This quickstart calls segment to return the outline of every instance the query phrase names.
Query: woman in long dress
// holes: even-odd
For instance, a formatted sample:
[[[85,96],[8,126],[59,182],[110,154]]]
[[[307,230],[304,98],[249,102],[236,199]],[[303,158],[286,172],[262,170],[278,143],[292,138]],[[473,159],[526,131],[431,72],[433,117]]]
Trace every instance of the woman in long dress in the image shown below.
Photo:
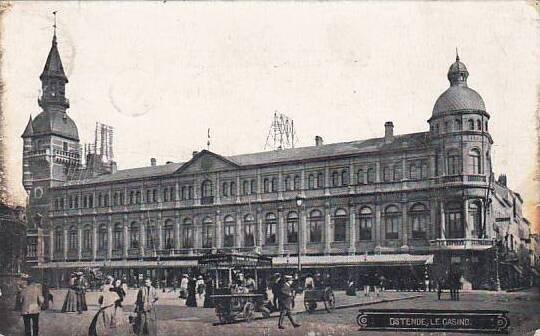
[[[62,313],[67,312],[76,312],[80,310],[78,297],[77,290],[77,278],[76,274],[72,274],[69,280],[69,288],[66,295],[61,311]]]
[[[135,311],[137,315],[133,324],[133,330],[137,336],[141,335],[156,336],[158,328],[157,323],[156,308],[156,304],[158,300],[157,290],[153,287],[150,279],[146,279],[144,285],[139,289],[135,304]]]
[[[115,335],[119,336],[124,335],[133,335],[129,327],[128,320],[123,311],[121,303],[124,297],[123,290],[119,287],[114,287],[114,281],[112,277],[108,277],[105,282],[99,300],[100,308],[93,318],[89,328],[89,336]]]
[[[186,306],[189,307],[197,307],[196,294],[196,279],[192,277],[189,281],[188,286],[188,295],[186,301]]]

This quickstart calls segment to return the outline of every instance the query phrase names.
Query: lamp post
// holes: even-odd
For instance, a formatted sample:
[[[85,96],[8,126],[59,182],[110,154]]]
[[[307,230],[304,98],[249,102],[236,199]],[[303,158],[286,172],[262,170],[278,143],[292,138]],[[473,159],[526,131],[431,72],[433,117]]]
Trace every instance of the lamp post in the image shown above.
[[[302,226],[301,223],[301,213],[303,205],[304,205],[305,197],[302,193],[299,193],[296,197],[296,203],[298,211],[298,218],[297,239],[297,244],[298,250],[297,248],[298,256],[298,273],[302,272],[301,271],[301,231],[300,231]]]

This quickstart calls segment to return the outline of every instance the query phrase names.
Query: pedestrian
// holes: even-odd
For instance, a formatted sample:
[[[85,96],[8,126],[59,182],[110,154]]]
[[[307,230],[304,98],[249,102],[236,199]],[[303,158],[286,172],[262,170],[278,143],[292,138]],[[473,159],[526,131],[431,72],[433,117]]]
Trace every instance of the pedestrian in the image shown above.
[[[205,291],[203,307],[206,308],[214,308],[214,303],[212,297],[214,290],[215,285],[213,280],[210,276],[206,279],[205,286]]]
[[[41,310],[47,310],[52,306],[50,306],[52,295],[50,292],[49,287],[47,281],[44,281],[43,285],[42,283],[42,295],[44,299],[44,301],[41,307]]]
[[[187,297],[187,292],[189,281],[187,274],[183,274],[182,277],[180,284],[180,298],[182,299],[186,299]]]
[[[295,322],[291,313],[292,307],[293,292],[292,285],[292,281],[293,277],[289,275],[285,275],[283,284],[280,290],[280,314],[278,322],[278,329],[284,329],[283,322],[285,315],[289,320],[295,329],[301,325]]]
[[[308,273],[308,274],[305,279],[304,283],[304,287],[306,290],[313,289],[314,289],[314,280],[311,274],[312,273]]]
[[[193,277],[191,277],[188,283],[187,293],[186,306],[189,307],[197,307],[196,294],[196,288],[197,280]]]
[[[371,278],[369,274],[367,272],[363,274],[363,280],[364,296],[370,296],[370,292]]]
[[[280,273],[275,273],[272,282],[271,290],[273,295],[272,302],[273,306],[276,311],[279,310],[279,299],[281,286],[282,284],[281,277]]]
[[[196,282],[196,288],[199,299],[201,299],[205,292],[205,288],[206,286],[202,275],[199,275]]]
[[[84,276],[82,272],[79,272],[75,275],[77,275],[75,291],[77,299],[77,310],[79,314],[82,314],[82,311],[86,311],[88,310],[86,302],[86,282]]]
[[[21,298],[21,315],[22,315],[25,328],[25,336],[37,336],[39,333],[39,317],[41,306],[44,301],[41,285],[35,283],[34,279],[31,277],[27,277],[27,286],[21,290],[20,300]]]
[[[78,282],[76,273],[71,273],[69,281],[69,286],[61,311],[62,313],[67,312],[76,312],[80,310],[78,300],[79,302],[79,298],[77,294],[78,286]]]
[[[133,329],[136,335],[141,336],[141,335],[156,336],[157,334],[157,320],[155,306],[159,298],[158,297],[157,290],[153,287],[150,279],[146,279],[144,286],[139,289],[135,303],[137,316],[135,320]]]
[[[249,274],[246,278],[245,286],[249,293],[253,293],[255,292],[257,287],[254,279]]]
[[[347,283],[347,287],[346,294],[348,296],[356,296],[356,289],[354,280],[350,277]]]

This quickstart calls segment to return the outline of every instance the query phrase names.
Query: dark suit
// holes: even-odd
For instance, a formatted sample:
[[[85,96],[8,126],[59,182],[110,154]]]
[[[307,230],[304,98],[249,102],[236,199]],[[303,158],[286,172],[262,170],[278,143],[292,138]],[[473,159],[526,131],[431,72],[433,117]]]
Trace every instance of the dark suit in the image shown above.
[[[278,326],[282,327],[283,321],[286,315],[293,326],[297,325],[292,316],[291,313],[293,297],[293,291],[289,282],[284,282],[279,293],[280,293],[279,301],[280,303],[280,315],[278,323]]]

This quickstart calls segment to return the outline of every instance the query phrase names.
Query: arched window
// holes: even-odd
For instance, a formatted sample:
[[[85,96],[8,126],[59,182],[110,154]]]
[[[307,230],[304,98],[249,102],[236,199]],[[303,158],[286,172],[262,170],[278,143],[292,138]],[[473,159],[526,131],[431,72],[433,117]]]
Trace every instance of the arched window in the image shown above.
[[[452,150],[447,153],[447,174],[450,175],[456,175],[461,174],[462,169],[461,168],[461,163],[460,156],[457,150]]]
[[[205,248],[212,248],[213,246],[213,221],[211,217],[209,216],[205,216],[202,222],[202,247]]]
[[[229,215],[226,215],[224,219],[224,247],[234,247],[235,229],[235,221],[233,216]]]
[[[55,199],[54,204],[54,210],[58,210],[59,206],[59,200],[57,199]]]
[[[236,183],[235,182],[231,182],[230,185],[230,196],[235,196],[237,193],[236,187]]]
[[[152,249],[157,248],[157,235],[156,237],[157,231],[155,225],[155,224],[152,220],[147,224],[145,232],[146,248]]]
[[[297,243],[298,241],[298,224],[299,222],[298,213],[294,211],[292,211],[288,213],[287,218],[287,242],[290,243]]]
[[[334,241],[338,242],[345,241],[346,239],[346,231],[348,219],[347,216],[347,212],[343,209],[338,209],[335,211],[334,218]]]
[[[371,167],[369,167],[367,171],[367,183],[375,183],[376,181],[376,173],[375,168]]]
[[[475,148],[469,152],[470,166],[470,172],[473,174],[480,174],[482,173],[481,162],[481,155],[479,150]]]
[[[113,206],[118,206],[118,194],[116,191],[113,195]],[[85,204],[84,207],[87,207],[88,199],[87,201],[87,196],[85,196],[84,201]]]
[[[174,187],[170,187],[169,190],[169,199],[170,201],[174,201],[175,199],[175,189]]]
[[[163,245],[165,249],[173,249],[175,244],[174,243],[174,225],[172,220],[171,219],[167,219],[164,224],[163,228],[162,229],[163,240]]]
[[[314,210],[310,212],[309,219],[309,241],[313,243],[318,243],[322,241],[322,230],[323,218],[322,213],[318,210]]]
[[[385,239],[399,239],[399,229],[401,225],[401,213],[397,207],[393,205],[391,205],[386,208],[384,213],[385,235]]]
[[[213,186],[211,181],[209,180],[205,180],[202,182],[201,189],[201,195],[203,198],[206,197],[212,197],[213,195]]]
[[[136,203],[136,204],[140,204],[141,202],[141,193],[140,191],[136,191],[135,195]]]
[[[285,191],[287,191],[291,190],[291,179],[290,175],[287,175],[284,180],[284,186]]]
[[[296,175],[294,177],[294,190],[299,190],[300,188],[300,176]]]
[[[249,183],[249,181],[248,180],[244,180],[242,183],[242,193],[243,195],[247,195],[250,194]]]
[[[445,209],[445,216],[446,234],[448,238],[464,238],[464,231],[462,211],[462,207],[460,203],[456,202],[448,203]]]
[[[124,205],[124,193],[122,192],[120,193],[119,194],[119,203],[120,205]],[[89,206],[92,207],[93,205],[92,206],[93,202],[93,198],[91,194],[89,197]]]
[[[361,167],[357,172],[357,184],[359,184],[360,185],[365,183],[365,181],[364,177],[365,173],[363,169]]]
[[[251,180],[250,183],[250,189],[252,194],[255,194],[257,191],[256,182],[255,180]]]
[[[461,119],[455,119],[454,126],[455,124],[455,130],[459,131],[462,130],[462,123]]]
[[[78,236],[77,227],[73,225],[73,226],[70,227],[68,233],[68,250],[73,252],[78,250]]]
[[[473,231],[473,235],[474,237],[483,238],[483,233],[482,216],[481,212],[482,206],[481,202],[477,201],[471,201],[469,204],[469,208],[468,212],[469,220],[472,225],[470,225],[474,228]]]
[[[384,182],[388,182],[392,180],[393,175],[392,168],[390,165],[385,165],[383,169],[383,178]]]
[[[64,232],[61,227],[57,227],[55,230],[54,237],[54,248],[55,252],[59,252],[57,253],[63,252],[64,248]]]
[[[425,205],[420,203],[415,203],[410,209],[409,213],[412,230],[412,239],[426,239],[427,235],[427,229],[430,219],[430,214]]]
[[[364,241],[368,241],[372,239],[373,214],[371,208],[365,206],[360,209],[358,216],[359,228],[359,240]]]
[[[102,199],[102,195],[100,192],[98,195],[98,207],[102,207],[103,203]]]
[[[409,167],[409,178],[413,180],[418,179],[419,177],[418,171],[417,167],[416,162],[410,162]]]
[[[189,185],[187,191],[188,189],[187,196],[189,200],[193,199],[193,186]]]
[[[157,189],[153,189],[152,192],[152,202],[158,202],[157,191]]]
[[[122,224],[118,223],[114,225],[113,236],[113,250],[121,250],[123,247],[123,229]]]
[[[468,119],[467,124],[468,122],[468,130],[474,130],[474,120],[472,119]]]
[[[109,196],[110,195],[106,194],[104,196],[104,206],[107,207],[109,206]]]
[[[317,175],[317,188],[323,188],[324,186],[324,174],[322,172],[318,172]]]
[[[477,120],[477,130],[482,130],[482,124],[481,120]]]
[[[73,209],[73,198],[71,195],[69,198],[69,208],[72,209]]]
[[[147,189],[146,194],[146,201],[147,203],[151,203],[152,202],[151,191],[150,189]]]
[[[250,247],[255,246],[255,221],[253,216],[254,215],[248,214],[243,217],[244,223],[244,244],[246,247]]]
[[[98,233],[98,250],[103,252],[108,250],[108,230],[106,224],[102,224],[99,226]]]
[[[264,178],[263,183],[263,189],[264,193],[266,193],[270,192],[270,180],[268,178]]]
[[[489,122],[485,121],[485,132],[489,131],[488,130],[488,123]]]
[[[187,197],[186,186],[182,186],[181,191],[181,198],[182,200],[186,200]]]
[[[313,174],[309,174],[308,179],[308,189],[314,189],[315,187],[315,179]]]
[[[227,197],[229,193],[229,186],[227,182],[223,182],[222,187],[222,195],[223,197]]]
[[[166,187],[165,187],[162,192],[163,196],[163,202],[168,202],[169,200],[169,196],[168,198],[169,194],[168,189],[170,188]],[[204,186],[204,181],[203,184]]]
[[[265,217],[265,244],[275,244],[277,241],[277,219],[274,213],[268,213]]]
[[[74,202],[74,206],[75,208],[79,208],[79,196],[75,196]]]
[[[193,237],[193,225],[191,218],[186,218],[183,220],[182,231],[182,247],[185,248],[193,248],[194,244]]]
[[[344,186],[348,185],[349,183],[349,175],[348,170],[342,170],[341,173],[341,185]]]
[[[400,162],[396,162],[393,167],[393,180],[396,181],[400,181],[402,178],[402,163]]]
[[[83,233],[82,241],[83,247],[82,245],[82,250],[86,252],[92,251],[93,247],[93,235],[92,228],[90,225],[86,225],[83,230],[82,235]]]
[[[273,192],[277,192],[278,190],[278,182],[276,177],[273,177],[271,180],[271,191]]]
[[[333,171],[331,177],[332,175],[332,186],[335,187],[339,186],[339,173],[337,171]]]
[[[132,222],[130,226],[130,249],[138,249],[140,246],[139,240],[140,236],[140,228],[138,223],[136,222]]]

